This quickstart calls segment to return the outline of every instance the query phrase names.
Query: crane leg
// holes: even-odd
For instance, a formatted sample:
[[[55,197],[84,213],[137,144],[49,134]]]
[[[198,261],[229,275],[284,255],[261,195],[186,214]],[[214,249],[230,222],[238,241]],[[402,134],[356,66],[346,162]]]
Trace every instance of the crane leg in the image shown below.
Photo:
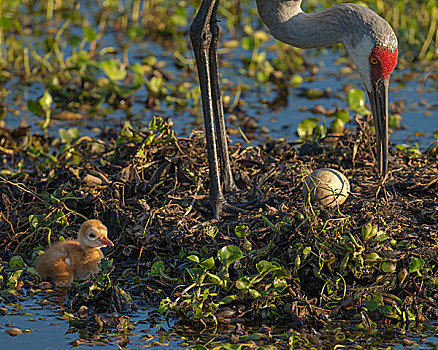
[[[215,117],[215,126],[218,131],[217,135],[218,139],[218,148],[223,178],[223,188],[225,192],[236,190],[238,188],[235,184],[231,169],[229,155],[227,137],[225,123],[223,106],[220,83],[217,49],[217,45],[219,37],[219,29],[216,18],[216,11],[219,0],[217,0],[213,12],[213,17],[214,21],[210,20],[212,36],[212,43],[210,49],[210,70],[212,86],[211,85],[213,101],[213,109]]]
[[[198,70],[200,85],[206,136],[207,142],[207,152],[209,164],[210,180],[210,199],[212,203],[215,218],[219,218],[224,205],[227,205],[226,200],[223,194],[223,190],[228,191],[235,189],[235,186],[231,171],[229,159],[224,117],[222,101],[220,90],[219,73],[217,59],[217,46],[219,31],[216,14],[219,0],[203,0],[199,10],[190,28],[190,36],[193,47]],[[224,188],[222,188],[222,180],[220,174],[219,161],[223,174]],[[217,136],[218,144],[216,143],[215,128],[218,130]]]

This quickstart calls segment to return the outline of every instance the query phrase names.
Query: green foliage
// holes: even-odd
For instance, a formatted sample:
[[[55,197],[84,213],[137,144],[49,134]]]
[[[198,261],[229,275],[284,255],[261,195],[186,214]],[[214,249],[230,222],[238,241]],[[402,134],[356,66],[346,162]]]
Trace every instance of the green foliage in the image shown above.
[[[358,113],[363,115],[367,115],[371,113],[368,109],[365,108],[365,93],[360,89],[351,89],[348,93],[347,98],[348,104],[350,108],[351,109]]]
[[[325,137],[327,133],[327,130],[324,123],[323,125],[319,125],[320,118],[316,117],[313,117],[302,120],[299,124],[297,128],[297,133],[300,138],[304,140],[313,139],[319,140]]]
[[[161,313],[172,311],[183,314],[188,318],[205,322],[209,320],[214,323],[218,322],[216,314],[220,307],[231,303],[237,300],[245,300],[249,297],[255,299],[270,300],[279,296],[288,285],[286,281],[287,271],[279,263],[262,260],[255,265],[256,273],[251,275],[243,274],[245,270],[240,270],[236,265],[237,277],[230,277],[229,268],[246,257],[237,246],[227,245],[218,250],[215,258],[211,256],[205,259],[201,260],[198,255],[190,255],[185,258],[191,262],[191,267],[186,268],[189,286],[184,286],[185,294],[174,302],[169,298],[165,298],[161,301],[159,309]],[[237,232],[246,231],[242,227]]]

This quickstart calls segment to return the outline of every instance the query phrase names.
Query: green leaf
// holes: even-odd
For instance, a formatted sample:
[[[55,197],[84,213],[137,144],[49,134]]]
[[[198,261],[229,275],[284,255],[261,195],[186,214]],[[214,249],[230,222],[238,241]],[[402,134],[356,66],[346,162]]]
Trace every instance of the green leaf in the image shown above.
[[[396,262],[388,261],[386,262],[382,262],[382,266],[381,267],[383,272],[388,273],[393,273],[395,272],[397,267],[397,263]]]
[[[345,109],[341,109],[336,111],[336,118],[341,120],[345,123],[347,123],[350,119],[350,117],[348,111]]]
[[[144,33],[143,28],[137,27],[130,27],[127,31],[127,35],[130,40],[133,40],[138,39],[142,37]]]
[[[203,228],[203,231],[205,234],[213,239],[214,239],[219,232],[219,229],[217,225],[208,225]]]
[[[154,263],[153,263],[150,269],[150,276],[159,277],[159,276],[163,276],[164,274],[165,269],[164,264],[162,261],[158,261]]]
[[[19,279],[20,278],[23,271],[24,270],[17,270],[9,277],[8,282],[10,286],[15,287]]]
[[[249,230],[248,226],[245,225],[241,226],[237,225],[235,228],[234,233],[235,231],[236,236],[240,238],[248,236]]]
[[[30,100],[28,100],[27,105],[28,110],[35,114],[40,116],[44,116],[45,114],[45,113],[40,104],[38,101]]]
[[[200,262],[199,257],[195,255],[189,255],[191,256],[187,256],[187,259],[193,262],[198,263]]]
[[[251,51],[253,50],[255,43],[254,44],[254,39],[252,37],[246,36],[248,37],[243,37],[241,40],[241,46],[244,50]]]
[[[22,268],[26,266],[26,265],[22,257],[17,255],[15,255],[10,259],[9,264],[10,268],[14,269],[15,270],[19,268],[21,269]]]
[[[303,259],[306,259],[307,257],[311,252],[311,247],[306,247],[303,251]]]
[[[284,290],[288,285],[287,281],[283,278],[285,277],[280,277],[282,278],[275,278],[274,281],[274,288],[280,291]]]
[[[71,144],[73,140],[79,138],[80,136],[80,132],[78,128],[72,128],[66,129],[60,128],[59,131],[60,137],[63,142],[69,144]]]
[[[97,39],[97,35],[93,28],[92,28],[88,26],[84,26],[83,28],[84,38],[90,42],[92,42],[96,40]]]
[[[49,111],[53,102],[53,100],[51,94],[46,90],[43,95],[38,101],[40,105],[45,112]]]
[[[127,73],[124,66],[119,61],[111,59],[112,60],[108,60],[101,62],[101,66],[108,78],[112,80],[122,80],[125,78]]]
[[[218,276],[209,272],[206,273],[207,277],[211,283],[216,284],[214,285],[222,286],[224,285],[224,281]]]
[[[214,258],[212,257],[210,257],[199,264],[199,266],[205,270],[211,269],[215,265]]]
[[[344,132],[345,127],[345,123],[340,118],[336,118],[335,121],[334,119],[330,125],[330,129],[332,133],[341,134]]]
[[[297,130],[298,136],[302,139],[308,139],[312,137],[313,133],[313,131],[318,124],[317,124],[320,120],[320,118],[312,117],[304,120],[299,123]]]
[[[360,89],[352,89],[348,92],[347,99],[350,108],[358,113],[365,115],[370,114],[371,112],[365,108],[365,93]]]
[[[249,293],[253,296],[252,297],[256,299],[261,297],[261,295],[257,290],[253,289],[249,289]]]
[[[424,267],[425,263],[424,259],[420,258],[413,258],[410,263],[409,270],[410,273],[418,272],[419,271]]]
[[[365,301],[364,303],[366,308],[369,312],[373,312],[379,308],[382,304],[382,303],[379,298],[378,298],[374,296],[373,297],[366,300]]]
[[[187,15],[185,7],[178,7],[175,11],[173,15],[170,17],[170,21],[176,26],[185,27],[183,28],[187,27],[188,23],[187,21],[188,15]]]
[[[261,261],[256,264],[256,268],[259,274],[261,274],[273,272],[278,270],[282,268],[281,267],[277,262],[271,262],[264,260],[262,261]]]
[[[376,261],[380,259],[380,257],[377,253],[373,252],[372,253],[364,254],[364,256],[363,256],[365,260],[370,261]]]
[[[237,246],[233,245],[227,245],[220,249],[217,254],[219,261],[228,268],[231,264],[238,260],[242,259],[244,257],[242,251]]]
[[[236,295],[228,295],[221,299],[218,303],[218,305],[221,305],[228,304],[234,301],[238,298]]]
[[[250,279],[246,276],[244,276],[240,278],[236,281],[236,288],[241,290],[244,289],[248,289],[251,285]]]

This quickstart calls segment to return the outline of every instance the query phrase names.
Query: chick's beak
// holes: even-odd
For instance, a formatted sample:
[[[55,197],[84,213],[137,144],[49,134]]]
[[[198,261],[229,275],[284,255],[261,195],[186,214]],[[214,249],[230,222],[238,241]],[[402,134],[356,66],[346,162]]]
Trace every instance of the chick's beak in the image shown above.
[[[376,134],[377,148],[377,152],[379,172],[384,177],[388,171],[388,100],[389,78],[385,78],[372,85],[372,91],[368,93],[372,109]]]
[[[112,247],[114,246],[113,242],[106,237],[102,237],[99,242],[103,246],[108,246]]]

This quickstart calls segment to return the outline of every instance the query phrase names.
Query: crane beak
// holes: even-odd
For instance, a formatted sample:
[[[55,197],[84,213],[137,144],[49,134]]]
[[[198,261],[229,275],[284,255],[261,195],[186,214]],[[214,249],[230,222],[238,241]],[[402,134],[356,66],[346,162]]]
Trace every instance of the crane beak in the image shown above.
[[[104,237],[106,236],[102,237],[99,241],[102,247],[108,246],[112,247],[114,246],[113,242],[106,237]]]
[[[378,163],[379,169],[379,173],[384,177],[388,171],[388,100],[389,82],[389,78],[384,78],[372,85],[372,91],[368,93],[372,109],[376,134]]]

